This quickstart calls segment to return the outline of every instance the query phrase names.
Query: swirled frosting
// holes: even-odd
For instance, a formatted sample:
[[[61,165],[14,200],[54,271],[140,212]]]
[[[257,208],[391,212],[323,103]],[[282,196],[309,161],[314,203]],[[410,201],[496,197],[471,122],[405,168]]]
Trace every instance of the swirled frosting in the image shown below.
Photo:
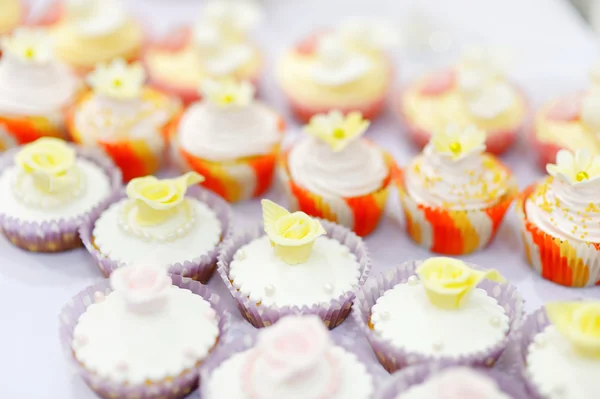
[[[380,189],[389,172],[383,154],[379,148],[365,140],[359,139],[349,143],[343,150],[335,152],[328,143],[313,137],[307,137],[294,146],[289,155],[289,171],[294,181],[299,185],[312,192],[325,197],[340,197],[349,198],[365,195]]]
[[[3,0],[0,4],[0,34],[4,34],[13,28],[19,23],[22,18],[23,11],[21,5],[21,1],[17,0]]]

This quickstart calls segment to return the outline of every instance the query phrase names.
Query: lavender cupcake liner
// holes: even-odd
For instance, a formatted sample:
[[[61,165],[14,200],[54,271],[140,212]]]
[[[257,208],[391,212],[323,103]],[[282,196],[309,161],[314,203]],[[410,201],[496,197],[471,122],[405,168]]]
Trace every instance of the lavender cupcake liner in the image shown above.
[[[258,304],[252,301],[245,295],[235,288],[229,277],[230,264],[238,249],[256,239],[265,235],[263,224],[258,225],[243,233],[234,235],[222,247],[218,260],[218,272],[235,301],[238,308],[243,316],[254,326],[258,328],[270,326],[282,317],[292,314],[313,314],[321,318],[329,329],[333,329],[342,323],[350,312],[358,288],[366,282],[371,269],[371,263],[367,248],[362,239],[345,227],[323,219],[318,219],[326,231],[327,237],[334,239],[347,246],[356,257],[360,267],[361,274],[357,284],[353,289],[326,303],[300,307],[296,306],[275,307]]]
[[[124,385],[115,383],[99,377],[88,370],[80,363],[76,359],[72,350],[73,334],[79,318],[94,301],[94,294],[98,291],[107,295],[112,291],[109,280],[104,280],[80,292],[62,309],[59,319],[59,334],[61,343],[67,357],[90,388],[101,397],[107,399],[127,399],[131,398],[146,399],[174,399],[184,397],[198,386],[199,368],[187,370],[176,378],[150,384],[134,385]],[[189,290],[193,293],[200,296],[210,303],[218,318],[219,337],[215,346],[209,355],[208,359],[226,339],[230,326],[231,318],[229,313],[221,302],[221,298],[199,282],[177,275],[171,275],[173,285]]]
[[[407,391],[414,386],[422,384],[439,372],[453,366],[443,366],[439,364],[434,363],[430,364],[424,364],[412,366],[402,371],[395,373],[390,381],[383,385],[383,386],[374,399],[395,399],[401,394]],[[512,399],[530,399],[524,384],[520,381],[504,373],[497,370],[482,368],[474,368],[478,373],[490,378],[495,381],[501,391],[506,394]]]
[[[403,348],[398,348],[382,338],[370,327],[371,310],[380,296],[398,284],[407,282],[409,277],[415,275],[415,270],[422,261],[408,261],[368,281],[357,294],[354,307],[353,316],[359,328],[366,336],[375,354],[383,366],[390,372],[410,366],[425,363],[438,363],[442,366],[457,365],[492,367],[505,350],[512,335],[520,325],[522,321],[524,302],[516,287],[510,284],[500,284],[485,280],[479,284],[478,288],[482,288],[502,306],[508,315],[510,324],[507,336],[504,340],[491,347],[473,354],[456,357],[435,357],[409,351]],[[484,268],[469,263],[468,265],[475,269],[483,270]]]
[[[84,158],[101,168],[110,180],[111,193],[88,212],[71,218],[39,222],[25,221],[0,211],[0,229],[12,244],[30,252],[43,252],[48,253],[65,251],[76,248],[82,245],[78,232],[79,226],[92,214],[105,207],[114,193],[122,187],[122,173],[115,165],[112,160],[99,150],[95,148],[80,147],[72,144],[67,144],[75,150],[78,158]],[[14,164],[14,157],[22,149],[18,147],[6,152],[0,156],[0,174],[7,168]]]
[[[216,267],[217,257],[222,246],[233,233],[232,224],[232,213],[229,204],[219,196],[201,187],[190,187],[186,196],[196,199],[206,204],[217,216],[221,224],[222,230],[221,240],[218,245],[206,254],[183,262],[169,265],[168,272],[205,283],[210,279]],[[126,194],[124,189],[115,193],[105,205],[91,213],[79,229],[79,234],[84,246],[92,256],[103,275],[107,278],[116,269],[125,265],[122,261],[108,257],[100,252],[93,242],[93,232],[95,223],[104,211],[113,204],[125,198]]]

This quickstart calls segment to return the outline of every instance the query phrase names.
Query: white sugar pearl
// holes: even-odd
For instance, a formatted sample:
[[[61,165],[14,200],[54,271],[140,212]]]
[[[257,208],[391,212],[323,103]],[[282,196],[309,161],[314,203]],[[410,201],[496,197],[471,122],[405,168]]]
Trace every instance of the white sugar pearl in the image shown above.
[[[329,294],[333,292],[333,285],[331,284],[327,283],[323,285],[325,286],[323,287],[325,292]]]
[[[495,327],[501,326],[500,325],[501,321],[499,317],[492,317],[490,320],[490,324]]]
[[[105,298],[105,297],[104,293],[100,292],[101,291],[97,291],[93,294],[94,302],[97,303],[102,302]]]
[[[390,312],[386,311],[382,311],[380,314],[381,321],[382,320],[388,320],[392,317],[391,316]]]
[[[444,346],[443,342],[437,342],[433,343],[432,347],[434,351],[438,352],[442,350]]]
[[[417,285],[419,282],[419,280],[417,276],[415,275],[413,275],[408,278],[408,285],[413,286]]]
[[[265,294],[269,296],[273,295],[275,291],[275,287],[271,284],[269,284],[265,286]]]

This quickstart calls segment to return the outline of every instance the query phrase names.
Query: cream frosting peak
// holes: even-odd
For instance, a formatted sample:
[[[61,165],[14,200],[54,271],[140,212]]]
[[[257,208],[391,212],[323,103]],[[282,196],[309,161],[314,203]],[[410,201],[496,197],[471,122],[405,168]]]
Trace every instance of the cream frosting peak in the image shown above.
[[[340,86],[357,80],[366,75],[373,66],[369,58],[348,48],[344,43],[343,39],[339,35],[331,34],[321,37],[317,45],[316,59],[312,69],[312,79],[317,83],[326,86]]]
[[[127,15],[121,0],[66,0],[67,12],[67,21],[77,33],[83,36],[96,37],[112,33],[122,27],[127,21]]]

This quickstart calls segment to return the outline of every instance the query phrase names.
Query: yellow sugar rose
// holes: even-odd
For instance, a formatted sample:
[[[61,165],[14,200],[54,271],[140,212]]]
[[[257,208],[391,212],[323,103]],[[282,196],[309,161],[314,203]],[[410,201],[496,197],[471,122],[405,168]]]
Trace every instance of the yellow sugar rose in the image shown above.
[[[344,149],[347,145],[361,136],[368,129],[370,122],[365,120],[360,112],[351,112],[346,116],[341,112],[336,110],[326,114],[321,114],[313,116],[308,124],[305,128],[305,132],[325,142],[331,146],[332,151],[338,152]]]
[[[482,280],[487,279],[498,282],[505,282],[504,278],[495,270],[480,271],[471,268],[461,260],[444,257],[434,257],[425,261],[418,267],[416,271],[425,289],[429,300],[435,305],[442,308],[451,309],[456,309],[460,307],[468,297],[473,290]]]
[[[320,236],[326,233],[318,220],[314,219],[302,212],[297,212],[291,213],[284,208],[268,200],[261,201],[263,211],[264,229],[272,244],[276,254],[285,262],[292,265],[304,262],[309,258],[315,239]]]
[[[177,178],[171,179],[158,179],[153,176],[148,176],[134,179],[129,182],[126,189],[127,196],[131,199],[136,201],[137,208],[136,221],[142,225],[154,225],[164,222],[172,213],[184,200],[186,191],[189,186],[203,182],[204,177],[195,172],[189,172]]]
[[[546,312],[551,322],[564,337],[569,340],[572,344],[581,354],[594,357],[600,357],[600,301],[580,301],[578,302],[557,302],[549,303],[545,305]]]

